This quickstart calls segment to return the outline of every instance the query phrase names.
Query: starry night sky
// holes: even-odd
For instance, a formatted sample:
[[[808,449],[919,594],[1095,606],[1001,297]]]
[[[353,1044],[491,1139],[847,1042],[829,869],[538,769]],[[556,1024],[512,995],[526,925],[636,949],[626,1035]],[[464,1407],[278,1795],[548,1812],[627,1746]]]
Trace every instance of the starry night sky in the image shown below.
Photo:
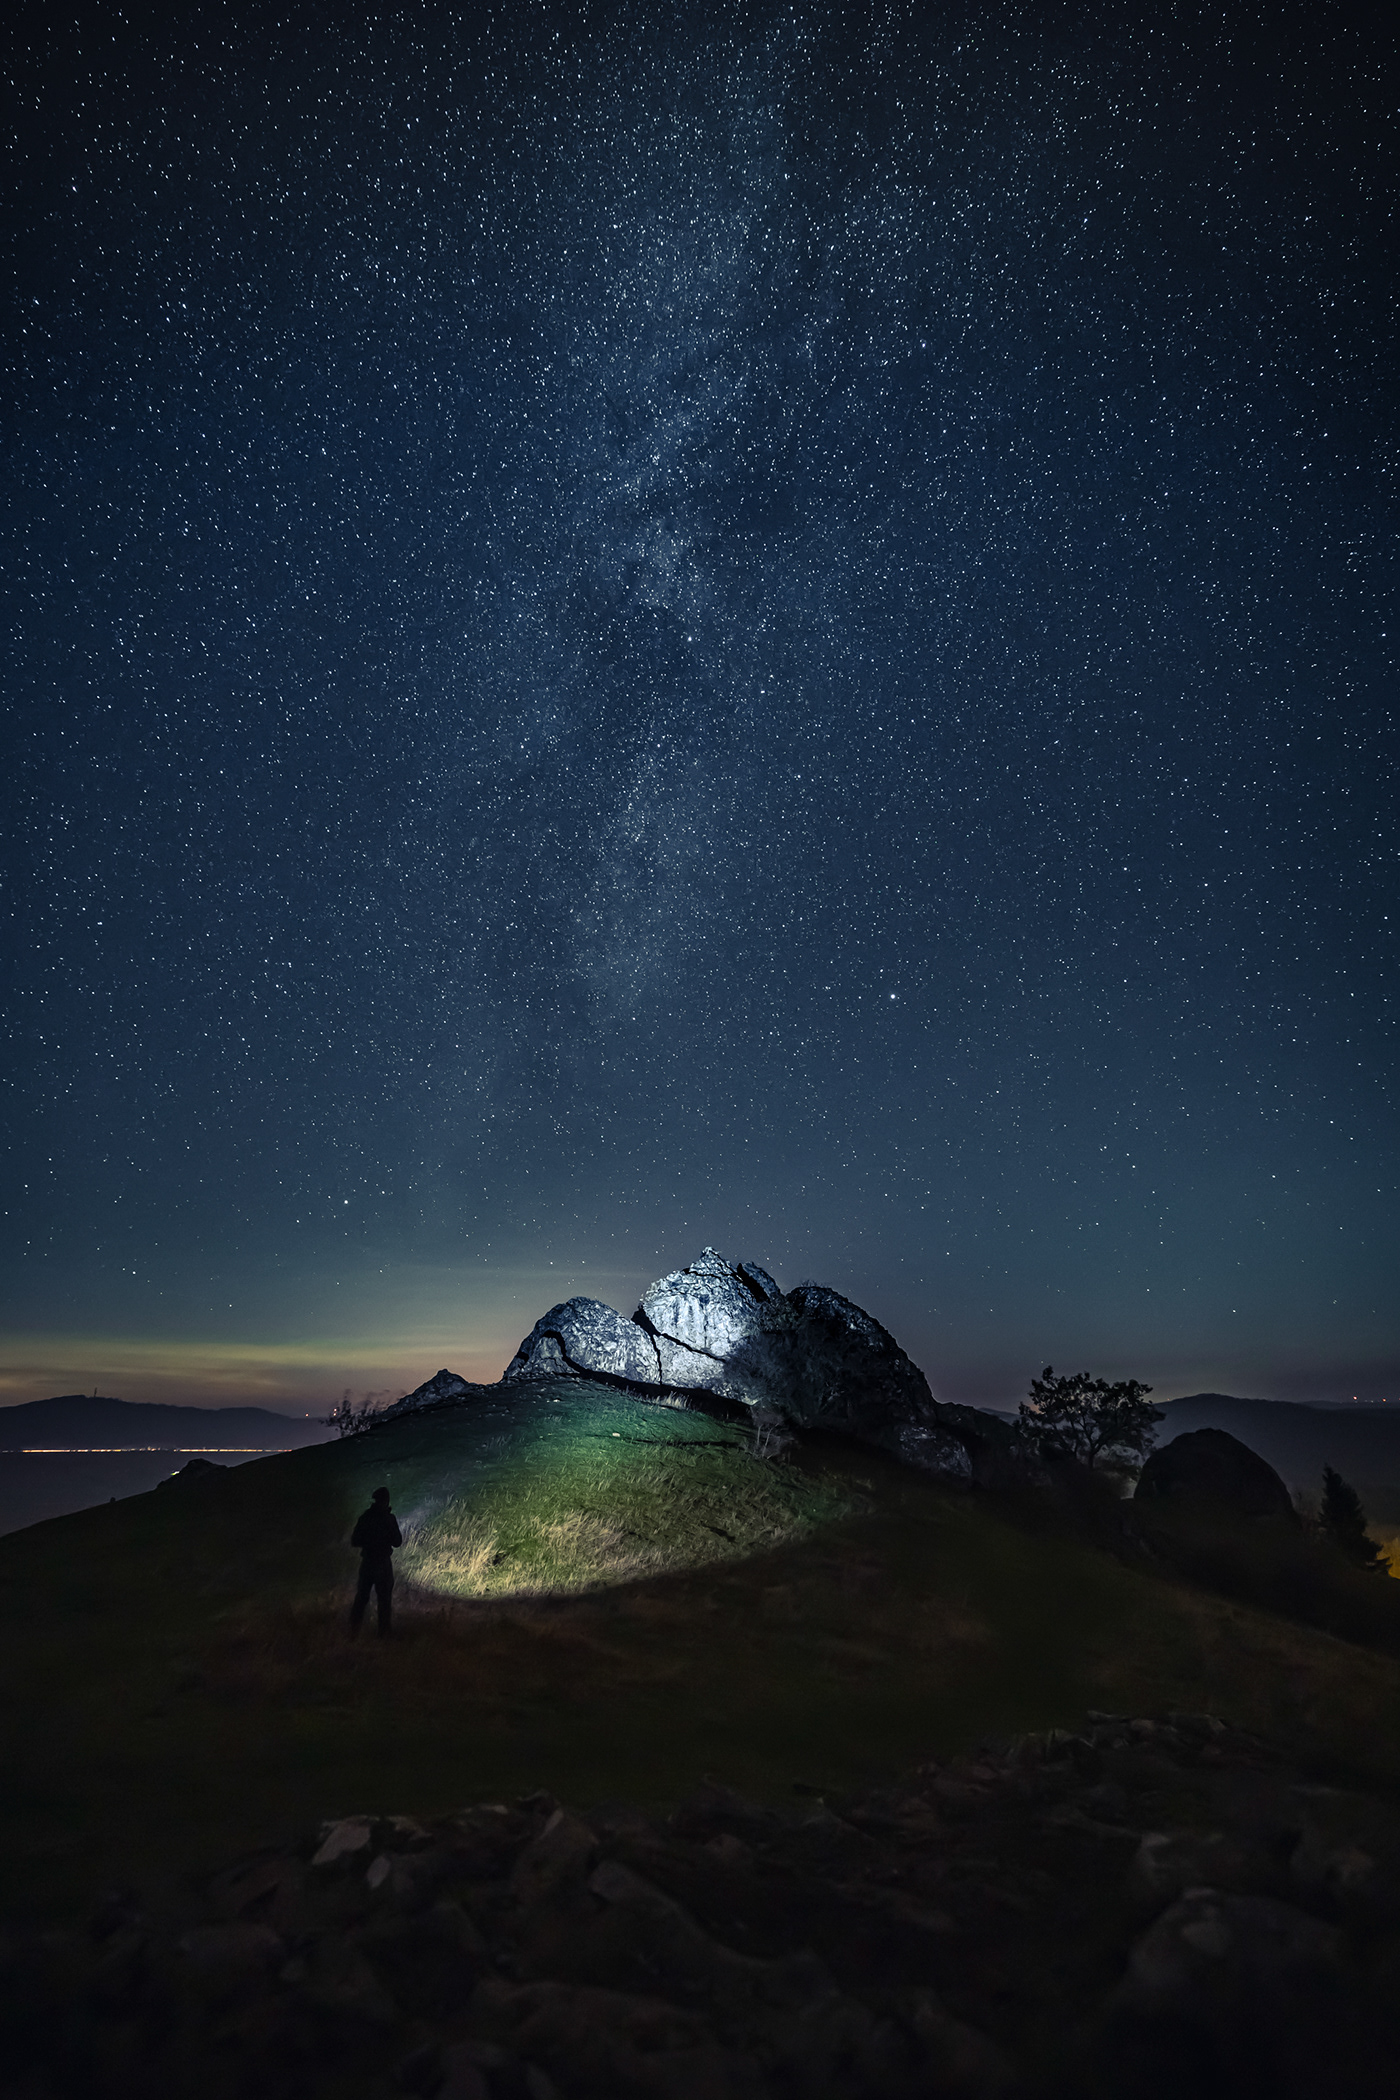
[[[705,1244],[847,1292],[892,1327],[943,1397],[1013,1402],[1043,1364],[1300,1400],[1400,1392],[1395,996],[1400,856],[1394,687],[1394,82],[1378,10],[510,5],[466,11],[26,9],[10,38],[4,485],[6,1161],[0,1398],[69,1390],[306,1406],[343,1388],[401,1392],[441,1365],[493,1378],[540,1311],[575,1290],[619,1305]]]

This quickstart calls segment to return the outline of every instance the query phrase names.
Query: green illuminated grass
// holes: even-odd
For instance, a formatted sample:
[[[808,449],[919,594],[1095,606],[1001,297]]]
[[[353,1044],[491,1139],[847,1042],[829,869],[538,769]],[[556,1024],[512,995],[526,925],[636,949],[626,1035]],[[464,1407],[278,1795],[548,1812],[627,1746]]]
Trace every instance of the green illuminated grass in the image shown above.
[[[756,1461],[748,1429],[691,1411],[642,1404],[605,1388],[549,1382],[442,1417],[426,1445],[420,1428],[379,1431],[347,1454],[362,1496],[384,1473],[407,1536],[397,1564],[402,1579],[434,1595],[463,1599],[572,1593],[754,1553],[811,1531],[852,1507],[852,1492]]]
[[[440,1810],[544,1787],[581,1804],[612,1796],[659,1805],[681,1798],[707,1770],[759,1795],[851,1785],[992,1735],[1075,1723],[1089,1706],[1136,1712],[1205,1707],[1251,1725],[1315,1728],[1321,1742],[1395,1776],[1400,1757],[1400,1665],[1285,1621],[1139,1573],[1050,1525],[1032,1528],[983,1498],[958,1495],[849,1445],[808,1445],[781,1467],[757,1461],[741,1428],[579,1384],[495,1390],[479,1404],[254,1464],[0,1537],[0,1604],[8,1651],[0,1782],[0,1911],[59,1911],[96,1887],[130,1880],[142,1887],[357,1809]],[[403,1527],[396,1641],[347,1640],[345,1617],[357,1561],[345,1540],[378,1484],[388,1484]]]

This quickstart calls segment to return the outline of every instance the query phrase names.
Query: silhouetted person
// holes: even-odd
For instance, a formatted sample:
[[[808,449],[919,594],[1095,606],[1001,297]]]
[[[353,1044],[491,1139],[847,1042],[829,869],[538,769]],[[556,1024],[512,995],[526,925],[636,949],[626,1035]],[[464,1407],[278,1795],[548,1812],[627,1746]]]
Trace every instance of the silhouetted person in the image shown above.
[[[350,1618],[352,1636],[358,1631],[364,1617],[371,1591],[376,1594],[379,1636],[388,1636],[391,1631],[393,1576],[392,1552],[403,1543],[401,1533],[390,1506],[390,1492],[385,1486],[374,1490],[370,1506],[359,1518],[352,1534],[351,1545],[360,1549],[362,1557],[358,1584]]]

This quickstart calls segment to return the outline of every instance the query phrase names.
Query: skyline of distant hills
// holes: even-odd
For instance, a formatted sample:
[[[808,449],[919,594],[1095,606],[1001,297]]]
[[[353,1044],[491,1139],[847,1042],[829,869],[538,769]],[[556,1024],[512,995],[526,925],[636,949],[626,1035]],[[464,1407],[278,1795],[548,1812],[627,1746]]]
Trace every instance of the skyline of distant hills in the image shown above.
[[[1204,1393],[1162,1403],[1164,1417],[1157,1439],[1159,1446],[1184,1433],[1207,1427],[1222,1429],[1236,1436],[1271,1464],[1291,1490],[1320,1495],[1323,1467],[1329,1464],[1361,1492],[1379,1487],[1387,1490],[1386,1521],[1400,1517],[1400,1498],[1391,1515],[1390,1496],[1400,1497],[1400,1406],[1334,1405],[1322,1406]]]
[[[320,1420],[252,1406],[213,1408],[150,1402],[128,1402],[112,1396],[69,1394],[0,1408],[0,1451],[196,1450],[263,1451],[294,1449],[325,1440],[329,1432]],[[1278,1470],[1291,1489],[1318,1490],[1323,1465],[1331,1465],[1356,1483],[1383,1483],[1400,1491],[1400,1408],[1294,1403],[1208,1392],[1161,1402],[1164,1419],[1156,1439],[1160,1444],[1190,1430],[1216,1426],[1239,1436]]]
[[[59,1396],[0,1408],[0,1452],[46,1451],[189,1450],[262,1451],[286,1450],[324,1441],[329,1433],[322,1422],[309,1416],[295,1417],[258,1407],[204,1408],[163,1403],[130,1403],[115,1397],[79,1394]]]

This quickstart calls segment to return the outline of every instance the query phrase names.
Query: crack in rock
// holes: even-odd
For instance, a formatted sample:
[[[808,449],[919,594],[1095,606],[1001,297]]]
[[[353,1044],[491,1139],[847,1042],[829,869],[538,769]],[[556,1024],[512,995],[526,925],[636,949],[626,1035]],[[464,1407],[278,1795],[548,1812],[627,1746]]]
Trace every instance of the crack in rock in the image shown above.
[[[1031,1476],[1037,1468],[1009,1423],[979,1410],[936,1403],[923,1373],[875,1318],[828,1286],[805,1282],[786,1293],[754,1262],[733,1263],[708,1246],[691,1264],[651,1283],[630,1320],[600,1301],[577,1296],[548,1310],[524,1339],[503,1376],[505,1381],[580,1374],[627,1385],[659,1400],[672,1393],[703,1395],[791,1428],[833,1431],[881,1448],[901,1461],[965,1485],[1004,1484]]]

